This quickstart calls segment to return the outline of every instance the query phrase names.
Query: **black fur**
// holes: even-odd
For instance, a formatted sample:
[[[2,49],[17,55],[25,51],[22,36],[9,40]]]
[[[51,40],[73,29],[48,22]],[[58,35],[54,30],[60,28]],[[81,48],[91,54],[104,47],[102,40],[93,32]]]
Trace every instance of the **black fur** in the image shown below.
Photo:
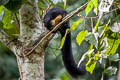
[[[67,70],[71,75],[71,76],[76,77],[80,75],[82,75],[86,73],[85,67],[81,69],[82,68],[77,68],[77,65],[74,60],[72,53],[72,49],[71,45],[72,47],[71,42],[71,33],[69,32],[66,37],[66,39],[61,51],[62,51],[62,57],[65,67]],[[63,14],[67,15],[67,12],[64,10],[60,8],[56,7],[57,8],[53,8],[50,10],[48,12],[45,16],[44,19],[44,24],[46,28],[47,26],[47,29],[51,30],[52,28],[52,26],[50,22],[52,22],[50,21],[54,19],[59,15],[63,15]],[[57,30],[60,31],[62,37],[63,37],[67,28],[70,28],[69,23],[69,21],[67,22],[62,25],[62,29]]]

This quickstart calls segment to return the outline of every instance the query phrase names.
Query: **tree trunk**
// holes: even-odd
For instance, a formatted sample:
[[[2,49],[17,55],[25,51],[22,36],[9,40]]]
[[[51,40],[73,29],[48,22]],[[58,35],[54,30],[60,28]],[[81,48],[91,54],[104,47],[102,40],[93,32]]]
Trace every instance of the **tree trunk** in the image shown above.
[[[39,40],[40,36],[41,35],[42,35],[45,30],[42,25],[42,21],[39,16],[38,7],[38,0],[31,0],[31,4],[34,6],[27,5],[23,5],[21,9],[20,10],[20,34],[19,41],[22,42],[22,46],[20,48],[16,47],[18,50],[17,49],[17,54],[24,55],[22,56],[26,55],[25,49],[28,49],[33,47],[37,40]],[[44,80],[44,46],[43,48],[40,44],[41,48],[40,47],[38,51],[34,51],[29,55],[25,57],[23,57],[17,56],[17,60],[20,74],[20,79],[23,80]],[[31,49],[26,52],[28,53]]]
[[[14,42],[10,43],[8,47],[15,53],[17,60],[20,76],[20,80],[44,80],[44,56],[45,52],[44,51],[48,41],[47,39],[43,41],[42,42],[35,50],[30,53],[29,53],[32,48],[33,50],[33,48],[36,44],[37,43],[42,39],[43,34],[45,31],[45,27],[41,25],[43,24],[41,19],[40,18],[38,8],[38,0],[27,0],[30,1],[31,5],[25,4],[23,4],[19,12],[20,16],[20,34],[17,41],[12,41]],[[6,44],[9,40],[9,38],[4,35],[1,33],[0,32],[0,37],[2,41],[2,42]]]
[[[20,80],[44,80],[44,55],[40,56],[39,54],[33,53],[32,52],[32,56],[31,54],[29,58],[23,58],[17,57],[17,61],[19,69],[20,75]]]

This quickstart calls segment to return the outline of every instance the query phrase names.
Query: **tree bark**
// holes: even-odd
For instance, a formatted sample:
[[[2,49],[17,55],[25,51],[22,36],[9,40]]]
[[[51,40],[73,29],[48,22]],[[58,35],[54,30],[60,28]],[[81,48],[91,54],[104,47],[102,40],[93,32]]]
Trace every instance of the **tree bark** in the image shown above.
[[[45,27],[41,25],[43,24],[41,19],[39,15],[38,4],[38,0],[27,0],[30,1],[31,5],[25,4],[23,4],[19,12],[20,16],[20,34],[17,40],[18,41],[14,41],[10,43],[8,47],[15,53],[17,60],[20,76],[20,80],[44,80],[44,59],[45,49],[48,41],[47,39],[43,41],[42,42],[35,50],[30,53],[29,52],[36,44],[36,43],[40,41],[40,38],[41,40],[43,35],[44,37]],[[9,38],[3,34],[1,30],[0,37],[1,41],[5,44],[7,44],[8,41],[9,43],[10,38]]]
[[[40,36],[42,35],[45,30],[42,25],[42,21],[39,16],[38,5],[38,0],[32,0],[30,1],[33,6],[27,5],[23,5],[21,9],[20,10],[20,35],[19,40],[22,44],[22,46],[18,48],[19,47],[15,47],[18,49],[16,53],[17,54],[24,55],[22,56],[26,55],[25,51],[23,50],[33,47],[37,40],[39,40]],[[25,57],[21,57],[17,56],[17,60],[20,74],[20,79],[23,80],[44,80],[44,47],[41,45],[40,44],[41,48],[40,47],[38,51],[33,51],[35,52],[29,53],[31,54]],[[28,51],[27,54],[29,51],[28,49]],[[19,50],[20,48],[20,52]]]
[[[17,57],[17,61],[19,69],[20,75],[20,80],[44,80],[44,55],[40,56],[39,54],[33,53],[31,53],[33,54],[29,56],[32,56],[28,58],[27,56],[27,58],[23,58]]]

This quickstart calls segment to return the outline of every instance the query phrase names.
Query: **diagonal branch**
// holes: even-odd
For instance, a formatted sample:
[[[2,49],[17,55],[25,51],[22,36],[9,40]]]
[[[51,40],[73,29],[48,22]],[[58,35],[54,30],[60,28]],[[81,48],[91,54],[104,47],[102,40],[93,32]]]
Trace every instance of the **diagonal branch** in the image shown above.
[[[88,0],[88,2],[84,4],[84,5],[79,8],[78,8],[74,11],[64,17],[62,21],[58,24],[50,31],[37,43],[39,44],[37,44],[30,50],[26,56],[28,55],[38,47],[40,43],[41,44],[44,40],[47,40],[52,33],[53,35],[53,31],[54,32],[61,27],[60,25],[67,21],[74,16],[80,12],[84,10],[89,2]]]

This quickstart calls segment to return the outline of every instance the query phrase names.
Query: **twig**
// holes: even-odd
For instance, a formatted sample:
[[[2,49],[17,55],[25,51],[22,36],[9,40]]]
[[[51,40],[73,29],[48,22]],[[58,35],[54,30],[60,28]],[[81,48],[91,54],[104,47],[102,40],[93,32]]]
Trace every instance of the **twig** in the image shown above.
[[[79,8],[78,8],[74,11],[64,17],[60,23],[58,24],[50,31],[36,44],[28,53],[29,54],[24,55],[27,56],[35,50],[39,45],[40,44],[45,40],[54,32],[61,27],[60,25],[67,21],[71,18],[76,15],[83,10],[84,10],[89,2],[88,0],[88,2],[84,4],[84,5]],[[113,10],[109,12],[104,14],[104,15],[112,12],[120,8],[115,8],[117,9],[113,9]],[[90,18],[91,18],[91,17],[90,16]],[[52,36],[53,36],[53,35],[52,34]]]
[[[100,16],[95,16],[91,17],[89,16],[85,16],[77,15],[78,17],[88,19],[92,19],[90,18],[95,19],[99,17]],[[103,14],[103,16],[110,13],[115,11],[119,9],[120,8],[116,8],[108,12]]]
[[[76,9],[76,10],[69,14],[64,17],[62,21],[58,24],[50,31],[37,43],[39,44],[37,44],[33,47],[31,51],[30,50],[26,56],[28,55],[36,49],[39,45],[40,44],[45,40],[55,31],[61,27],[60,25],[67,21],[72,17],[77,14],[81,11],[84,10],[89,2],[88,0],[88,2],[84,4],[84,5],[79,8]]]
[[[17,16],[17,13],[13,13],[14,17],[15,17],[16,23],[19,29],[20,29],[20,25],[19,20]]]
[[[16,38],[9,40],[6,45],[7,46],[14,41],[18,39]]]
[[[93,32],[93,25],[94,27],[93,19],[92,17],[91,20],[91,29]]]
[[[4,34],[5,38],[9,38],[9,36],[3,31],[5,30],[0,29],[0,31],[2,34],[3,36]]]
[[[28,53],[23,56],[25,57],[31,54],[39,45],[40,43],[41,45],[41,40],[28,52]],[[50,36],[47,42],[45,40],[46,45],[48,42],[49,41],[50,41],[55,34],[54,34],[50,35]],[[44,38],[44,37],[43,36],[43,38]]]

